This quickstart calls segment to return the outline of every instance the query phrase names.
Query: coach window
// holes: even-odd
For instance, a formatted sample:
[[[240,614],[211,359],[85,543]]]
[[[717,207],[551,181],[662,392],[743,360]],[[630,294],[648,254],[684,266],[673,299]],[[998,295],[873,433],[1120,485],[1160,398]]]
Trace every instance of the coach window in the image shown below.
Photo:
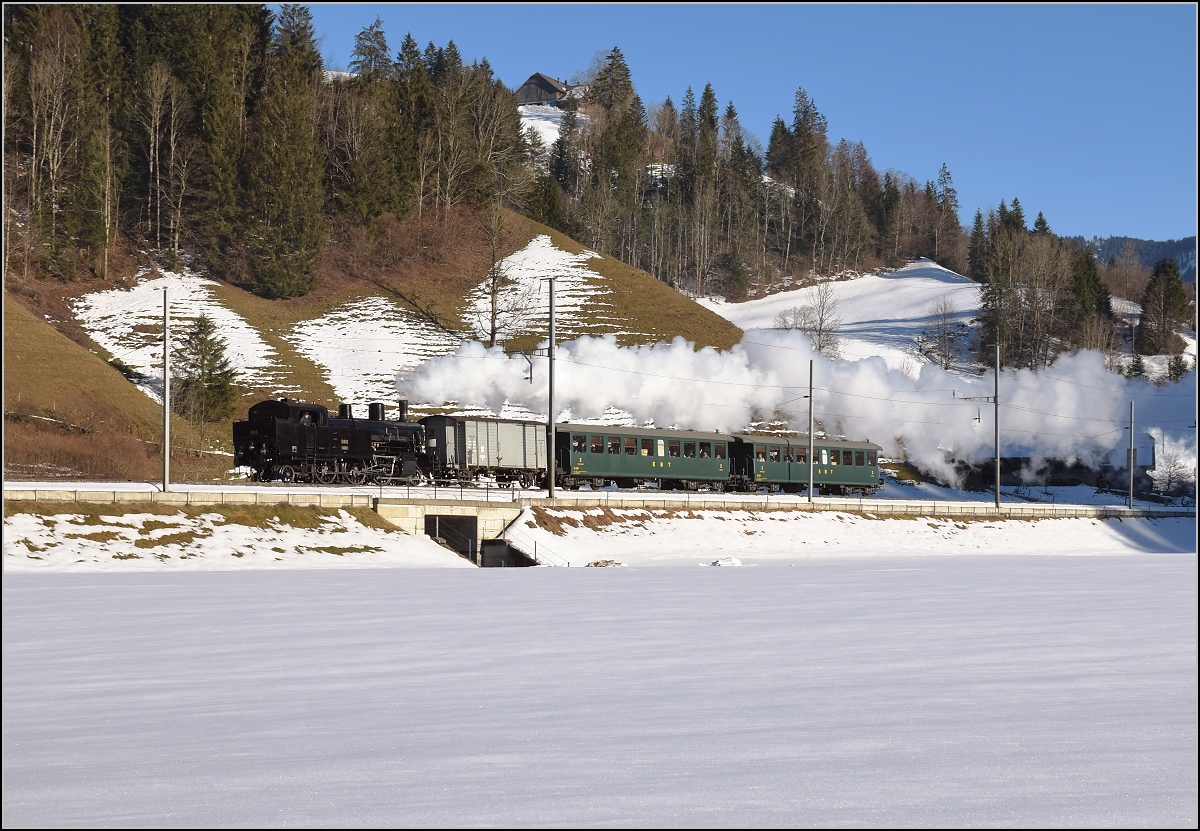
[[[680,457],[680,444],[679,440],[668,440],[668,448],[667,455],[671,457]]]
[[[854,462],[855,466],[865,466],[865,453],[862,451],[855,451],[855,458]]]
[[[637,440],[631,436],[624,439],[624,447],[625,455],[637,456]]]
[[[783,455],[783,461],[790,464],[793,460],[792,453],[790,447],[785,447]]]
[[[766,447],[762,445],[755,445],[755,457],[756,461],[766,461]]]
[[[611,455],[619,455],[621,452],[621,439],[618,437],[608,437],[608,453]]]
[[[590,448],[592,453],[599,454],[604,453],[604,437],[602,436],[593,435],[591,438],[591,443]]]
[[[575,453],[581,453],[586,451],[586,436],[582,435],[572,434],[572,451]]]
[[[819,464],[824,465],[829,465],[829,453],[827,448],[819,448]]]
[[[843,465],[848,466],[853,466],[853,451],[847,450],[842,450],[842,461]]]
[[[683,447],[683,456],[686,458],[696,458],[696,443],[693,441],[685,441]]]
[[[665,441],[662,439],[656,439],[656,446],[657,444],[656,454],[658,457],[662,457],[666,456],[665,447]]]
[[[715,450],[715,458],[722,460],[726,459],[726,444],[723,442],[719,442],[714,444]]]
[[[876,466],[876,451],[867,451],[867,466]]]
[[[711,442],[699,442],[699,457],[706,459],[711,458]]]
[[[768,459],[772,462],[779,462],[781,458],[780,452],[780,448],[777,446],[771,446],[769,452],[770,454]]]
[[[643,439],[641,442],[641,455],[647,457],[654,456],[654,439]]]
[[[796,454],[796,461],[800,463],[807,463],[807,448],[802,447],[797,449]]]

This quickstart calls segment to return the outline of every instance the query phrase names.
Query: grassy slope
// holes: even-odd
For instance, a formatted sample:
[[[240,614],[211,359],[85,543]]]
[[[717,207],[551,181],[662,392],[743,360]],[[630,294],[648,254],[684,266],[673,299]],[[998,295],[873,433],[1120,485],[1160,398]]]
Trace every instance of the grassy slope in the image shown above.
[[[143,480],[161,477],[161,408],[98,356],[64,336],[6,293],[4,307],[4,393],[5,403],[4,458],[6,475],[44,476],[81,474],[87,477]],[[210,477],[228,465],[219,458],[200,458],[183,450],[200,446],[200,436],[184,419],[172,417],[172,465],[181,476],[203,475]]]
[[[162,476],[158,450],[161,427],[161,409],[97,355],[103,354],[70,317],[65,299],[112,286],[111,282],[66,283],[37,278],[20,281],[19,291],[5,294],[5,471],[24,476],[59,475],[144,480]],[[220,300],[248,321],[279,354],[286,382],[305,390],[301,397],[333,408],[338,402],[321,369],[299,354],[283,337],[299,322],[319,317],[356,298],[383,295],[450,329],[458,329],[463,298],[483,280],[492,256],[477,215],[461,207],[437,222],[383,220],[373,234],[354,228],[335,228],[318,264],[318,288],[303,298],[267,301],[236,285],[223,284],[215,290]],[[701,347],[729,348],[740,339],[741,330],[645,273],[609,257],[586,262],[607,284],[610,319],[622,343],[646,343],[681,336]],[[210,480],[220,475],[228,460],[178,452],[181,447],[230,449],[231,420],[207,426],[202,434],[177,417],[173,421],[173,478]],[[508,212],[500,253],[502,257],[520,250],[538,235],[548,234],[557,247],[575,254],[586,250],[580,243],[522,216]],[[266,389],[243,389],[235,419],[245,417],[246,409],[269,394]],[[131,255],[115,265],[113,275],[129,277],[142,262]],[[514,349],[530,349],[538,338],[526,335],[507,344]],[[42,318],[43,312],[57,321],[52,325]]]
[[[699,348],[709,346],[728,350],[741,339],[742,331],[728,321],[696,303],[645,272],[610,257],[587,260],[587,267],[603,277],[609,291],[607,301],[611,303],[613,316],[624,321],[626,332],[641,333],[621,335],[617,340],[623,344],[649,343],[681,336]],[[581,253],[586,247],[554,230],[521,216],[512,214],[509,220],[518,234],[526,242],[541,234],[548,234],[555,246],[571,253]]]

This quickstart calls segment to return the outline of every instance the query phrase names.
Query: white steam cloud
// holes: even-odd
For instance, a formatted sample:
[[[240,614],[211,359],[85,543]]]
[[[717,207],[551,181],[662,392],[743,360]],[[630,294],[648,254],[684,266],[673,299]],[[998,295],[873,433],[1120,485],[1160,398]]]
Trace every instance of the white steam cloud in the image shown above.
[[[832,362],[815,353],[800,332],[752,330],[729,352],[695,348],[680,337],[669,343],[621,347],[613,336],[581,337],[556,348],[556,418],[595,418],[613,407],[630,414],[635,422],[701,430],[744,431],[755,415],[772,421],[777,410],[785,414],[790,430],[807,431],[809,360],[814,360],[814,418],[830,434],[878,442],[888,456],[905,458],[946,481],[955,482],[954,459],[977,463],[993,457],[994,406],[983,399],[994,394],[993,372],[968,379],[925,363],[915,378],[889,368],[882,358]],[[1196,465],[1195,423],[1196,401],[1195,373],[1189,373],[1183,382],[1161,388],[1141,379],[1129,380],[1106,369],[1100,352],[1085,352],[1063,356],[1046,372],[1004,370],[1000,378],[1000,438],[1002,455],[1124,465],[1130,400],[1135,402],[1135,436],[1168,435],[1191,469]],[[431,359],[396,381],[413,402],[485,407],[496,413],[508,402],[544,416],[548,408],[547,359],[534,358],[534,383],[529,383],[527,359],[466,341],[452,355]]]

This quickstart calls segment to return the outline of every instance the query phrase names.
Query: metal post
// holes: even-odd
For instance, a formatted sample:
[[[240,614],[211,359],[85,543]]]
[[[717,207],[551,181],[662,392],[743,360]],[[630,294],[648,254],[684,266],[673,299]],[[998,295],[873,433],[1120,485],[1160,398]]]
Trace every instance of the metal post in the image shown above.
[[[994,398],[995,462],[995,506],[998,512],[1000,505],[1000,478],[1001,474],[1000,459],[999,426],[999,393],[1000,352],[998,340],[995,346],[995,375]]]
[[[813,503],[813,490],[814,478],[813,474],[814,458],[814,437],[813,398],[813,367],[814,361],[810,358],[809,409],[809,420],[808,433],[809,437],[808,458],[808,502]]]
[[[163,466],[163,480],[162,489],[164,493],[169,491],[170,481],[170,365],[169,357],[170,342],[168,289],[164,287],[163,322],[163,342],[164,346],[163,365],[163,440],[162,444]]]
[[[549,363],[548,371],[549,376],[548,449],[547,471],[548,487],[548,498],[555,499],[556,448],[554,391],[555,377],[554,361],[555,357],[555,279],[552,275],[549,279],[550,290],[549,299],[549,347],[548,351]]]
[[[1130,404],[1129,431],[1130,435],[1129,442],[1128,462],[1129,476],[1129,484],[1128,507],[1133,510],[1134,504],[1134,472],[1135,456],[1134,433],[1134,401],[1131,399]]]

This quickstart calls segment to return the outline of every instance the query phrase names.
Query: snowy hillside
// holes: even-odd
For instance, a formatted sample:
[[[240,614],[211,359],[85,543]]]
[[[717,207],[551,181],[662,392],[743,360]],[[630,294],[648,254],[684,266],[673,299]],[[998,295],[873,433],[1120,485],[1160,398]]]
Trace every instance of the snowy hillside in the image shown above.
[[[547,331],[549,294],[545,278],[556,276],[557,373],[556,418],[735,431],[765,419],[784,429],[801,429],[807,418],[808,361],[815,361],[815,420],[827,432],[880,442],[886,455],[907,459],[954,482],[953,461],[991,458],[994,432],[992,408],[979,403],[993,394],[994,379],[974,361],[972,322],[979,312],[977,285],[925,259],[893,271],[831,282],[842,324],[840,361],[816,355],[803,332],[776,329],[777,314],[808,303],[811,288],[789,291],[735,304],[709,299],[699,302],[746,332],[741,343],[725,353],[681,340],[622,347],[615,337],[626,330],[611,308],[605,284],[590,265],[603,258],[593,252],[570,253],[542,234],[500,263],[508,283],[497,299],[498,320],[506,339]],[[460,411],[544,418],[548,409],[545,360],[483,347],[492,302],[481,287],[463,301],[461,336],[435,327],[385,296],[362,296],[277,335],[317,366],[339,399],[359,405],[380,400],[393,415],[398,394],[406,394],[414,406],[433,408],[450,404]],[[1122,464],[1130,399],[1137,402],[1140,458],[1174,457],[1195,468],[1195,384],[1160,387],[1108,371],[1099,352],[1063,356],[1046,372],[1006,371],[1000,380],[1004,455]],[[176,332],[202,312],[217,322],[242,384],[300,398],[307,392],[290,386],[274,350],[259,332],[218,300],[212,280],[184,271],[136,280],[133,286],[84,296],[74,306],[79,321],[97,342],[140,377],[137,382],[152,398],[160,395],[162,288],[169,287]],[[935,302],[953,305],[957,356],[948,372],[933,362],[928,349]]]
[[[964,335],[960,351],[967,355],[970,345],[966,326],[980,313],[978,284],[927,260],[919,260],[900,269],[832,282],[838,302],[836,314],[843,322],[838,336],[842,341],[841,354],[847,358],[883,357],[891,369],[902,369],[906,363],[924,363],[929,361],[918,346],[927,336],[934,322],[931,306],[944,299],[953,304],[955,324]],[[809,303],[812,288],[787,291],[740,303],[728,303],[720,299],[703,298],[698,301],[745,330],[775,328],[778,314]]]

